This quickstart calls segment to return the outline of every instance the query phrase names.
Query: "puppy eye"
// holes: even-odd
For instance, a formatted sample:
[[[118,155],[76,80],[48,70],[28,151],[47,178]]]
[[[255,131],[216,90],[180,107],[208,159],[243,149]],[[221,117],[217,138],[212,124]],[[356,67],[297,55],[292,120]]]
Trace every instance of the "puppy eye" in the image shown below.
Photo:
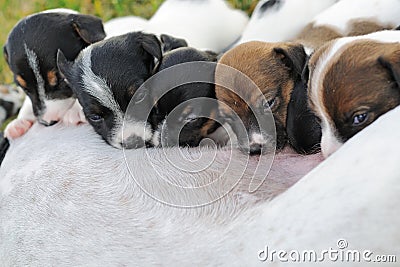
[[[352,121],[352,125],[355,126],[359,126],[364,124],[367,120],[368,116],[368,112],[364,112],[364,113],[355,114],[353,117]]]
[[[276,97],[273,98],[269,100],[265,101],[264,100],[263,106],[264,112],[269,112],[270,108],[271,110],[272,108],[275,104],[276,100]]]
[[[99,122],[103,120],[103,117],[97,114],[93,114],[89,115],[88,119],[93,122]]]

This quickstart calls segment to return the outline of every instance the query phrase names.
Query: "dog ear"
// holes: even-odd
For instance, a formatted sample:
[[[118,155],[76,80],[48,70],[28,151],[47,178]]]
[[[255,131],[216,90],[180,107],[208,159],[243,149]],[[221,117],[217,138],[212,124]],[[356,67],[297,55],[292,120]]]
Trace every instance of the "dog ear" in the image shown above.
[[[3,47],[3,54],[4,58],[7,63],[8,65],[9,63],[8,58],[8,54],[7,49],[5,44]]]
[[[57,66],[60,73],[66,80],[70,77],[72,68],[73,62],[67,60],[65,56],[61,50],[59,49],[58,48],[57,57]]]
[[[145,34],[143,37],[142,41],[142,45],[143,49],[151,55],[155,57],[157,60],[161,60],[162,54],[161,48],[161,44],[157,37],[155,35],[151,34]]]
[[[304,47],[300,44],[295,44],[284,48],[280,47],[278,47],[274,48],[274,51],[283,63],[286,66],[291,70],[293,71],[295,75],[301,75],[302,73],[307,60],[307,56],[305,52]]]
[[[180,47],[187,47],[188,45],[188,44],[185,39],[178,38],[165,34],[161,34],[160,37],[162,43],[163,49],[163,53],[173,50]]]
[[[391,76],[396,82],[398,86],[399,89],[400,87],[400,50],[398,50],[388,55],[379,56],[378,61],[382,66],[388,70]]]
[[[103,26],[102,20],[100,18],[90,15],[81,15],[83,14],[75,15],[74,13],[72,21],[72,25],[74,29],[84,42],[88,44],[88,45],[99,41],[104,39],[106,36]]]

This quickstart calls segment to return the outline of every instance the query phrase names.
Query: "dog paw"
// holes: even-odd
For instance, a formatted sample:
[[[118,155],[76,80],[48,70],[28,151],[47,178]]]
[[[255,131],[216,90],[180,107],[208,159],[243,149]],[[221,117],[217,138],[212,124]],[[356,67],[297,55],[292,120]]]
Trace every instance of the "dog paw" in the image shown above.
[[[33,123],[32,121],[24,119],[15,119],[8,124],[4,132],[4,136],[9,139],[15,139],[25,134],[31,127]]]
[[[67,111],[63,117],[62,121],[67,125],[76,125],[87,122],[85,116],[81,107],[79,104],[75,104],[72,108]]]

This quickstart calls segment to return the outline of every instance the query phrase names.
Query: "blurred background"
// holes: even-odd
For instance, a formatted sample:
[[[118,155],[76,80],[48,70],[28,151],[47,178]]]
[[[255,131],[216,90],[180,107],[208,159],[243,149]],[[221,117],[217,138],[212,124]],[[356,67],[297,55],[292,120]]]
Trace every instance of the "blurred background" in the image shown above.
[[[127,0],[113,0],[109,1],[101,0],[38,0],[34,1],[20,0],[0,0],[0,25],[2,26],[0,30],[0,40],[2,48],[5,43],[9,32],[16,23],[22,18],[30,14],[53,8],[69,8],[80,12],[81,13],[94,15],[100,17],[104,22],[112,18],[129,15],[134,15],[146,18],[150,18],[161,4],[163,0],[141,0],[137,1]],[[13,78],[11,72],[5,62],[3,54],[3,49],[1,49],[0,69],[0,84],[8,84],[13,82]],[[233,7],[244,10],[250,15],[258,0],[227,0]]]

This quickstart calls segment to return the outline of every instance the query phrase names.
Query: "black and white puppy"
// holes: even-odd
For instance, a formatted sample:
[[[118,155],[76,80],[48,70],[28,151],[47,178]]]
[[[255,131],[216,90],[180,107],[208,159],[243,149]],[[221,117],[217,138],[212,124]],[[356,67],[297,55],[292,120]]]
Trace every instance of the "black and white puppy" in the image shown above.
[[[203,51],[190,47],[180,47],[164,54],[162,59],[157,66],[153,78],[157,77],[151,91],[151,98],[155,105],[152,112],[151,121],[154,131],[151,144],[155,146],[198,146],[201,140],[216,130],[221,125],[215,121],[218,111],[218,106],[216,100],[214,81],[215,65],[211,64],[201,65],[205,62],[217,62],[217,54],[210,51]],[[210,81],[208,82],[196,82],[196,80]],[[203,72],[198,75],[193,75],[193,73]],[[184,64],[189,62],[195,64]],[[164,72],[161,76],[157,74]]]
[[[12,117],[16,115],[21,107],[24,99],[24,94],[22,90],[17,86],[15,84],[12,84],[8,85],[0,85],[0,126],[7,120]]]
[[[61,50],[68,60],[73,60],[82,49],[93,43],[104,39],[105,35],[101,19],[93,16],[80,14],[74,11],[66,9],[56,9],[30,15],[19,21],[10,32],[4,48],[4,56],[14,76],[15,81],[25,92],[27,96],[17,119],[10,123],[5,131],[5,136],[9,138],[15,138],[24,134],[36,120],[46,126],[51,125],[60,120],[72,107],[76,107],[78,114],[75,120],[79,120],[79,106],[74,105],[76,100],[71,89],[65,82],[57,69],[56,60],[57,51]]]
[[[155,60],[160,60],[162,55],[160,42],[155,35],[138,32],[132,32],[127,34],[109,38],[94,44],[84,49],[74,61],[69,61],[62,51],[58,52],[57,61],[59,69],[76,95],[87,119],[97,133],[108,143],[117,148],[135,148],[144,146],[146,141],[150,141],[152,134],[151,128],[146,121],[138,121],[125,114],[131,99],[139,87],[150,77],[155,66]]]

